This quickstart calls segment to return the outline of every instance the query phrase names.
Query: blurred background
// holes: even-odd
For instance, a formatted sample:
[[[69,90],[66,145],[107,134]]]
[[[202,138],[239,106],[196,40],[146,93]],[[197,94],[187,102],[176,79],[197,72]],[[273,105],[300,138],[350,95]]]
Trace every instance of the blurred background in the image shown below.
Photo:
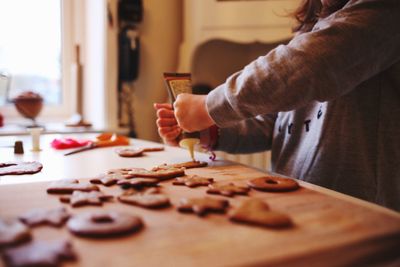
[[[0,133],[4,135],[11,134],[29,125],[31,119],[28,114],[32,114],[31,102],[41,103],[40,110],[34,117],[35,122],[61,132],[72,127],[123,132],[132,137],[155,141],[160,141],[155,124],[156,116],[152,106],[154,102],[169,102],[162,76],[163,72],[191,72],[194,86],[204,93],[214,88],[234,72],[238,71],[248,63],[289,39],[294,22],[289,13],[294,11],[300,0],[117,0],[0,0],[0,106],[1,122]],[[267,168],[268,153],[258,155],[234,155],[234,159],[261,168]],[[18,110],[16,106],[18,98],[22,104]],[[223,157],[232,157],[224,153]]]

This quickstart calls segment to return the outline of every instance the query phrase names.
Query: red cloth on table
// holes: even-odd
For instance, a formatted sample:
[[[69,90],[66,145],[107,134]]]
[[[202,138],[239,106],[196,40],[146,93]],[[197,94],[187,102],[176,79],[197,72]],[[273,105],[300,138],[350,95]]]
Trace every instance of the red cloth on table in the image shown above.
[[[71,138],[55,138],[51,143],[51,147],[55,148],[56,149],[65,149],[82,147],[87,145],[92,142],[89,140],[79,140]]]

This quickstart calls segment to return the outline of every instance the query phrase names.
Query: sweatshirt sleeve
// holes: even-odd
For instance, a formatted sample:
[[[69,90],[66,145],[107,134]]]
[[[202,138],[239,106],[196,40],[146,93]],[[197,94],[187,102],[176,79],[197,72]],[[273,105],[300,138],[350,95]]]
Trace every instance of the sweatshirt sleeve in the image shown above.
[[[271,149],[273,130],[276,118],[275,114],[271,115],[265,115],[241,121],[230,127],[220,129],[216,150],[224,151],[230,153],[248,153],[259,152]]]
[[[389,67],[400,59],[400,32],[398,28],[400,24],[400,7],[399,0],[350,0],[344,8],[317,22],[312,31],[296,35],[289,44],[279,46],[265,56],[260,57],[248,65],[241,71],[228,78],[225,83],[216,88],[207,96],[206,103],[209,113],[219,127],[228,127],[242,120],[252,118],[260,114],[269,114],[296,109],[314,101],[326,101],[335,99],[347,93],[366,80]]]

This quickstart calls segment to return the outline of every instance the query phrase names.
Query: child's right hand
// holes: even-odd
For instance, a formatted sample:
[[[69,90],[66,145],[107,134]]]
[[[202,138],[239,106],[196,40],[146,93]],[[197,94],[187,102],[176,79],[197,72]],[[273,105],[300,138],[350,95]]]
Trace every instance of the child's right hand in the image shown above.
[[[182,131],[177,122],[175,118],[174,111],[171,104],[165,103],[155,103],[153,105],[157,112],[157,119],[156,123],[158,128],[158,132],[160,136],[166,144],[174,146],[178,146],[178,141],[177,139],[181,132]]]

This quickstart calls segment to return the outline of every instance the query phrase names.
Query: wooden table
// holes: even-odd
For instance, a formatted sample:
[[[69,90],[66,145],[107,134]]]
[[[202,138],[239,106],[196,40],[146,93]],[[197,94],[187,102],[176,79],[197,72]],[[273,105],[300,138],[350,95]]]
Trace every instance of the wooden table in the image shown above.
[[[292,229],[277,230],[231,223],[225,215],[212,214],[202,218],[192,214],[183,214],[176,211],[176,205],[182,197],[196,197],[205,196],[206,187],[192,189],[185,187],[172,185],[172,181],[164,181],[161,189],[170,197],[173,207],[160,210],[148,210],[114,201],[99,207],[68,208],[73,214],[98,209],[115,210],[140,215],[146,226],[139,232],[130,236],[107,239],[91,239],[72,236],[65,227],[58,229],[45,226],[34,228],[32,232],[35,239],[49,240],[57,238],[67,238],[71,241],[79,257],[78,262],[62,264],[65,266],[360,266],[366,263],[379,266],[386,263],[395,265],[400,263],[400,217],[399,213],[319,187],[301,182],[302,188],[294,192],[282,193],[265,193],[252,190],[248,196],[236,196],[230,199],[215,195],[210,197],[229,199],[231,207],[237,206],[243,200],[249,197],[264,198],[273,210],[282,211],[290,215],[296,225]],[[41,207],[50,208],[62,205],[56,195],[47,195],[46,188],[50,180],[69,178],[86,179],[112,168],[129,167],[143,167],[148,168],[163,163],[171,163],[187,161],[189,157],[187,152],[178,148],[166,147],[165,152],[155,152],[141,158],[121,158],[116,155],[113,148],[104,148],[65,157],[62,152],[48,148],[48,142],[55,136],[44,136],[42,142],[43,151],[36,153],[28,152],[18,159],[41,161],[44,165],[42,172],[34,175],[16,176],[3,176],[0,181],[0,217],[15,217],[33,208]],[[202,175],[214,178],[218,181],[232,181],[238,184],[243,184],[249,179],[262,176],[263,172],[249,167],[225,161],[217,161],[204,168],[186,170],[186,173]],[[117,195],[123,190],[117,186],[101,187],[102,191]],[[5,149],[0,149],[1,161],[13,159],[14,156]],[[158,144],[139,140],[131,140],[134,146]],[[198,159],[207,161],[207,154],[197,154]],[[0,145],[6,140],[0,138]]]

